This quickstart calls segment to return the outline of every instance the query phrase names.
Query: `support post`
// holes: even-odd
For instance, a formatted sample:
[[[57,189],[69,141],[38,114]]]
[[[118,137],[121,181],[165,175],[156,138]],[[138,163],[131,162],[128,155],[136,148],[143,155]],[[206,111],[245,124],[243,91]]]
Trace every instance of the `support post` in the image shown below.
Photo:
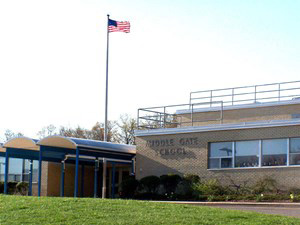
[[[132,159],[131,170],[131,174],[134,175],[135,175],[135,159]]]
[[[42,156],[43,146],[40,146],[39,157],[39,162],[38,177],[38,195],[40,198],[41,194],[41,182],[42,178],[41,180],[42,172]]]
[[[82,163],[81,170],[81,192],[80,196],[83,197],[84,197],[84,166]]]
[[[74,191],[74,197],[78,197],[78,179],[79,181],[78,177],[79,178],[78,174],[79,170],[79,149],[77,146],[76,151],[76,158],[75,173],[75,179],[74,186],[75,184]]]
[[[106,198],[106,182],[107,166],[107,162],[105,158],[103,158],[103,173],[102,182],[103,180],[102,185],[102,198]]]
[[[115,162],[112,162],[112,198],[115,198],[115,170],[116,170],[115,166]]]
[[[64,197],[64,188],[65,172],[65,162],[64,159],[61,163],[61,174],[60,189],[60,197]]]
[[[9,164],[9,150],[7,147],[5,157],[5,170],[4,185],[4,194],[8,194],[8,180]]]
[[[94,180],[94,198],[97,198],[98,188],[98,174],[99,162],[97,159],[95,162]]]
[[[32,188],[33,174],[33,161],[32,158],[29,162],[30,167],[29,174],[29,184],[28,195],[31,196],[32,196]]]

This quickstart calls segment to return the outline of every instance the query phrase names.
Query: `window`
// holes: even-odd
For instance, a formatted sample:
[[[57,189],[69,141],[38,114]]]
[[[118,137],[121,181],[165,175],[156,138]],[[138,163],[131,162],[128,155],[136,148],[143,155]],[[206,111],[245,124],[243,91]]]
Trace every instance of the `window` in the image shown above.
[[[262,143],[262,166],[280,166],[287,165],[287,139],[271,139],[269,140],[263,140]]]
[[[259,141],[237,141],[235,144],[235,167],[258,167],[259,165]]]
[[[16,182],[22,181],[23,167],[23,159],[13,158],[9,158],[9,162],[8,181],[18,181]]]
[[[300,137],[296,138],[288,138],[274,139],[258,140],[244,141],[224,142],[220,142],[210,143],[208,165],[208,169],[236,168],[247,168],[264,167],[287,166],[300,166]]]
[[[29,173],[30,167],[29,160],[25,159],[11,158],[9,158],[9,166],[8,181],[18,181],[16,182],[22,181],[29,182]],[[0,181],[4,181],[5,167],[5,157],[0,157]],[[37,182],[38,180],[38,161],[34,159],[33,164],[33,182]]]
[[[5,163],[5,158],[4,157],[0,157],[0,181],[4,181],[4,175],[5,165],[4,167]]]
[[[233,148],[233,142],[220,142],[218,143],[211,143],[210,146],[210,151],[209,156],[210,154],[209,163],[209,168],[213,169],[214,168],[232,168]]]
[[[300,165],[300,138],[291,138],[290,141],[290,145],[289,160],[289,164],[292,165]]]

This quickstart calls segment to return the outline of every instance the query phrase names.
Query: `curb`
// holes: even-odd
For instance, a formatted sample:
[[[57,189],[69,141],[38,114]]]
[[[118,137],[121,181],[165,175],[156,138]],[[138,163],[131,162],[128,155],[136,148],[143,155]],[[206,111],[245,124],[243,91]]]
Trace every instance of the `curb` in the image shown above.
[[[209,206],[251,206],[270,207],[283,207],[300,208],[300,203],[287,203],[269,202],[202,202],[184,201],[152,201],[155,202],[163,203],[176,204],[186,204],[190,205]]]

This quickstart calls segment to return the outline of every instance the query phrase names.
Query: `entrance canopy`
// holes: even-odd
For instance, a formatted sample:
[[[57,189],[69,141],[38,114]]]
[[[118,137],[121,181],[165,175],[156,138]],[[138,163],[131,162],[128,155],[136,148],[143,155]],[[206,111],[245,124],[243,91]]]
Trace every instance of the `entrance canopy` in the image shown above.
[[[95,171],[98,170],[99,163],[102,163],[104,168],[103,177],[106,178],[106,166],[108,162],[113,163],[122,163],[131,165],[132,169],[132,173],[134,173],[134,160],[136,152],[136,147],[131,145],[118,144],[100,141],[60,136],[49,136],[40,140],[32,139],[25,137],[20,137],[12,139],[6,142],[0,150],[0,155],[5,155],[5,162],[8,166],[9,159],[10,157],[34,160],[39,160],[38,181],[38,194],[40,197],[41,191],[42,165],[42,161],[62,163],[62,175],[64,172],[64,163],[70,163],[75,164],[75,185],[74,196],[78,197],[78,173],[79,165],[95,165]],[[7,187],[8,167],[7,165],[5,168],[5,193],[7,193]],[[103,191],[103,196],[105,196],[105,191]],[[103,183],[106,181],[103,178]]]

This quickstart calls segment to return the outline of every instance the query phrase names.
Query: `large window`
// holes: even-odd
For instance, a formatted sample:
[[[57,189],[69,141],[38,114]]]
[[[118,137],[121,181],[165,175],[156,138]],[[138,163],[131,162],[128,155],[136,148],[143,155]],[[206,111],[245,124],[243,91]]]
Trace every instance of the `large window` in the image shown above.
[[[258,167],[259,165],[259,141],[239,141],[235,143],[235,167]]]
[[[233,155],[233,142],[221,142],[217,143],[211,143],[210,146],[210,157],[209,162],[210,168],[230,168],[232,167]]]
[[[300,165],[300,138],[291,138],[290,141],[290,146],[289,161],[290,165]]]
[[[262,143],[262,157],[263,155],[262,162],[262,166],[280,166],[287,165],[287,147],[288,147],[287,143],[287,139],[271,139],[269,140],[263,140]]]
[[[222,142],[210,143],[209,154],[209,163],[208,168],[211,169],[234,168],[246,168],[263,167],[286,166],[300,166],[300,138],[282,138],[280,139],[252,140],[248,141]]]

